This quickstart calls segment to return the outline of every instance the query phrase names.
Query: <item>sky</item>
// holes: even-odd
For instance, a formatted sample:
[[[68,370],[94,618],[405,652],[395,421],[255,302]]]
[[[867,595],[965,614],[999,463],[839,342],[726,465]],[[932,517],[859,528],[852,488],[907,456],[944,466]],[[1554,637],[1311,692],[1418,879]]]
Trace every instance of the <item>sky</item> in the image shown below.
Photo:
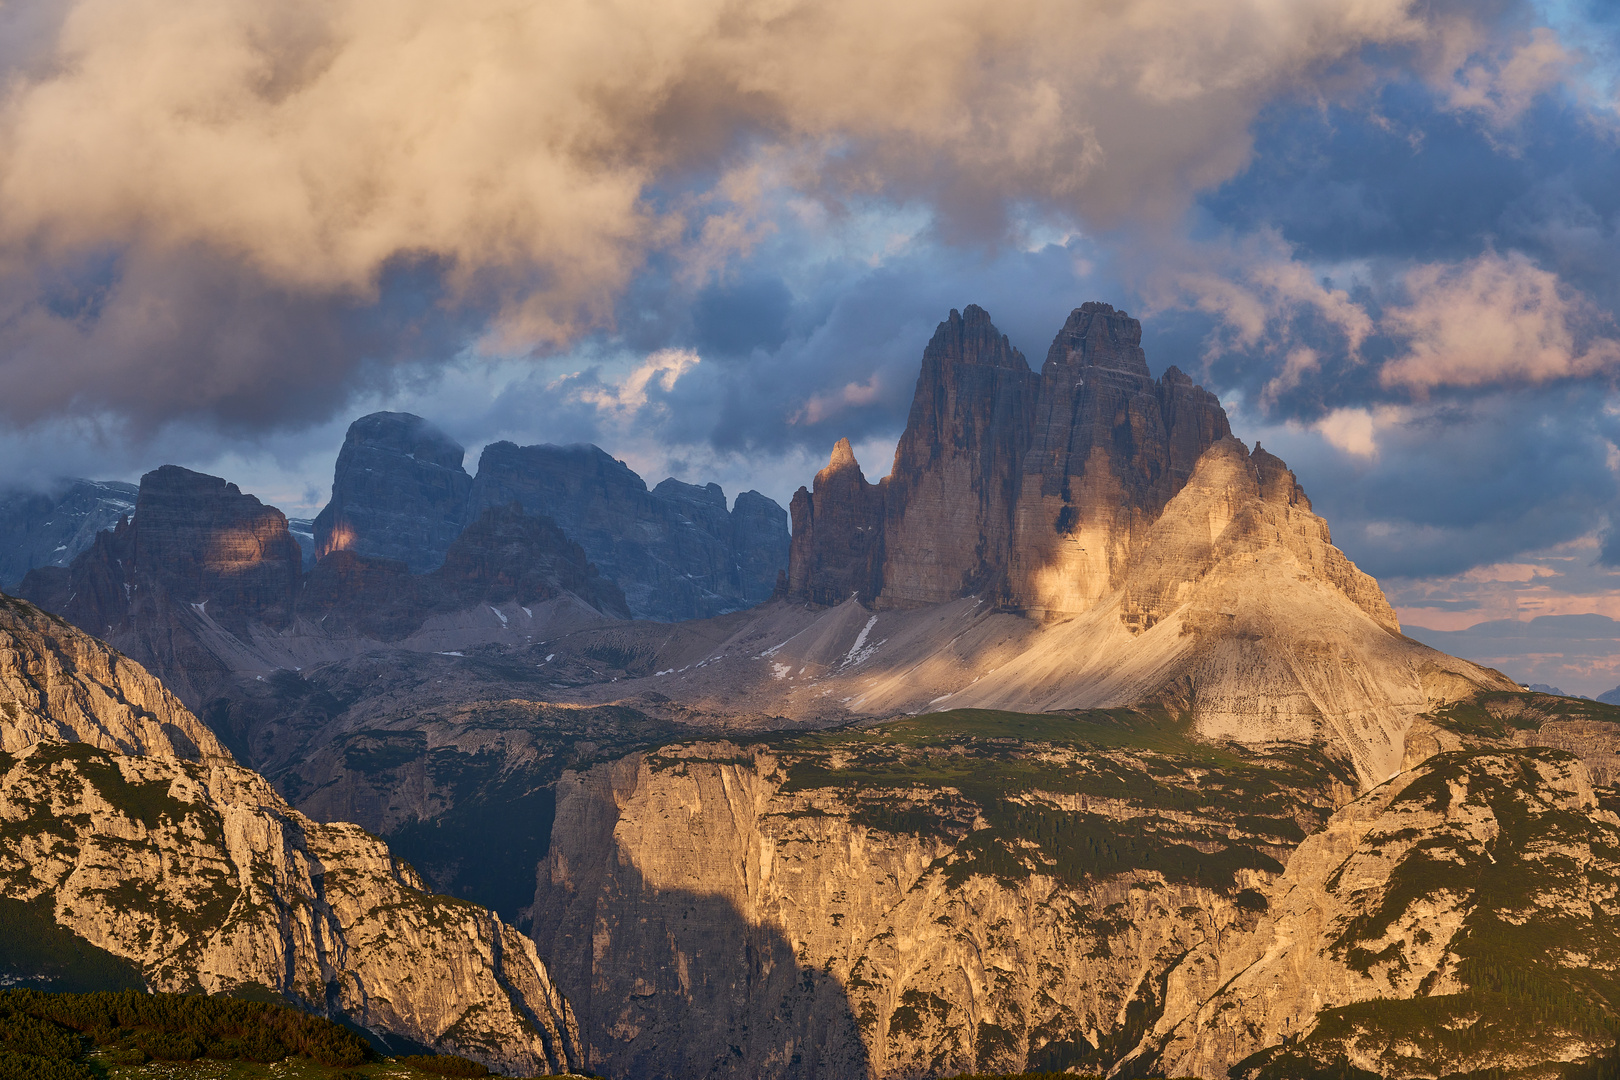
[[[1150,367],[1180,366],[1224,399],[1236,434],[1288,460],[1349,557],[1379,578],[1404,622],[1496,658],[1515,677],[1592,695],[1620,683],[1615,627],[1564,616],[1620,617],[1620,5],[1586,0],[494,0],[2,0],[0,26],[0,468],[11,485],[46,486],[65,475],[127,480],[168,461],[226,477],[297,517],[320,509],[347,422],[382,407],[424,414],[469,447],[469,469],[486,442],[596,442],[644,474],[760,490],[784,503],[847,435],[872,480],[887,472],[927,338],[951,309],[977,302],[1037,365],[1071,307],[1104,299],[1142,319]]]

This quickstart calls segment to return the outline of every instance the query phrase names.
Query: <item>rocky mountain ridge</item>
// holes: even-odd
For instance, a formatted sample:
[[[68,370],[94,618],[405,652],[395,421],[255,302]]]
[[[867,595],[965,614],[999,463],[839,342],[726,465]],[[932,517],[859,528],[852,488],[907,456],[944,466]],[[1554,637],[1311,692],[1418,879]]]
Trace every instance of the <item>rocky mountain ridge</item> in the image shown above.
[[[357,825],[316,823],[291,809],[262,777],[238,766],[210,732],[137,665],[29,605],[0,595],[0,879],[0,897],[30,913],[43,934],[68,932],[95,953],[129,962],[153,990],[218,993],[257,987],[325,1016],[345,1018],[378,1034],[466,1055],[525,1075],[566,1071],[580,1061],[572,1014],[528,940],[484,908],[429,894],[413,871]],[[32,972],[5,972],[12,982]]]
[[[1191,713],[1202,735],[1248,742],[1327,739],[1349,752],[1364,786],[1373,786],[1398,769],[1407,725],[1434,704],[1517,686],[1498,673],[1445,655],[1406,638],[1378,585],[1338,550],[1293,473],[1276,456],[1236,441],[1218,401],[1173,367],[1155,382],[1142,355],[1140,324],[1105,303],[1076,308],[1054,341],[1038,380],[980,307],[950,315],[926,348],[913,404],[889,477],[870,483],[844,439],[810,488],[796,493],[787,598],[809,606],[666,636],[631,627],[594,630],[628,651],[651,651],[649,678],[628,669],[616,684],[580,695],[593,703],[651,694],[709,707],[726,700],[750,713],[824,720],[963,706],[1017,710],[1115,707],[1155,700]]]
[[[476,477],[462,469],[463,448],[420,417],[402,413],[375,413],[353,421],[336,463],[331,501],[314,523],[317,555],[343,550],[402,561],[416,574],[436,570],[459,533],[489,510],[516,505],[526,514],[550,520],[584,549],[590,561],[623,591],[633,616],[665,621],[709,617],[769,599],[788,556],[787,515],[759,492],[743,492],[730,509],[719,485],[696,486],[668,478],[652,489],[627,466],[594,446],[523,446],[499,440],[483,448]]]
[[[76,479],[53,491],[13,493],[0,498],[0,588],[14,590],[30,570],[39,567],[64,567],[93,543],[97,534],[112,527],[134,510],[136,486],[117,482]]]

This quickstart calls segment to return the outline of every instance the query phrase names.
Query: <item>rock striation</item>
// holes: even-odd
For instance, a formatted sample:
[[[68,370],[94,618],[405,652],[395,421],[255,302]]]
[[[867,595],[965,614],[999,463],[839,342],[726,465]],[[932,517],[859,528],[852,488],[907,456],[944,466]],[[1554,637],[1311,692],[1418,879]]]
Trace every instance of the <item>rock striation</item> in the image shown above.
[[[81,552],[90,546],[99,532],[111,528],[135,510],[136,486],[120,482],[81,480],[70,481],[64,489],[48,492],[19,492],[0,498],[0,587],[14,590],[30,570],[41,567],[66,567]]]
[[[337,458],[330,501],[313,522],[313,540],[317,557],[341,550],[402,561],[416,574],[435,569],[467,522],[467,500],[473,482],[463,468],[464,449],[423,418],[407,413],[377,412],[353,421]]]
[[[891,604],[936,603],[971,594],[1003,594],[1013,549],[1013,524],[1020,486],[1020,469],[1029,448],[1040,385],[1021,354],[994,327],[986,310],[971,304],[959,315],[954,309],[926,347],[912,407],[886,485],[881,596]]]
[[[1408,767],[1357,798],[1355,772],[1334,748],[1282,742],[1255,749],[1201,743],[1165,715],[1130,710],[1038,715],[955,711],[806,736],[669,746],[563,776],[555,828],[535,896],[535,934],[577,1012],[589,1064],[612,1075],[905,1078],[1032,1071],[1267,1080],[1317,1076],[1563,1075],[1566,1063],[1597,1060],[1612,1048],[1620,938],[1620,795],[1595,785],[1584,757],[1557,747],[1573,724],[1614,744],[1620,710],[1529,693],[1488,692],[1421,717]]]
[[[0,866],[0,893],[104,953],[134,963],[151,990],[216,993],[263,989],[321,1015],[349,1020],[387,1039],[396,1037],[527,1074],[566,1072],[580,1061],[572,1014],[529,941],[484,908],[427,893],[415,873],[356,825],[316,823],[290,808],[262,777],[235,764],[217,741],[144,671],[104,646],[22,602],[0,597]]]
[[[1074,311],[1053,342],[1041,373],[1038,409],[1018,497],[1009,597],[1016,606],[1042,616],[1083,612],[1114,589],[1124,575],[1140,537],[1189,478],[1205,450],[1232,433],[1219,401],[1172,366],[1157,383],[1150,375],[1141,346],[1141,324],[1107,304],[1087,303]]]
[[[1259,754],[1229,761],[1221,776],[1200,772],[1204,752],[1166,732],[1130,734],[1146,718],[1126,714],[1088,717],[920,718],[873,729],[751,744],[701,743],[673,746],[562,777],[551,847],[533,907],[535,936],[577,1013],[591,1068],[619,1077],[918,1077],[1066,1070],[1100,1076],[1135,1047],[1162,1003],[1162,981],[1190,949],[1253,929],[1261,888],[1278,873],[1302,827],[1316,829],[1351,791],[1345,764],[1327,757]]]
[[[549,518],[580,546],[604,576],[619,584],[634,617],[668,621],[709,617],[769,600],[779,572],[786,566],[786,516],[775,503],[756,492],[744,493],[730,512],[719,485],[694,486],[669,478],[650,490],[636,473],[595,446],[520,446],[499,441],[484,448],[470,498],[469,518],[493,508],[517,504],[528,514]]]

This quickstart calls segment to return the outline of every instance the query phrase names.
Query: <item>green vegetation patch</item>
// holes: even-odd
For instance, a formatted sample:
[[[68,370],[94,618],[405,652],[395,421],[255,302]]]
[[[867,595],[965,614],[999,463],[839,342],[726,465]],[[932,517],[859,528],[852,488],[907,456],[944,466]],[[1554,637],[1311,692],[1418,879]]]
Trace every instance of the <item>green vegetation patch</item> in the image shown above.
[[[1457,752],[1438,756],[1391,804],[1392,809],[1446,814],[1445,823],[1412,837],[1407,831],[1369,840],[1407,845],[1375,904],[1340,927],[1332,947],[1346,963],[1366,974],[1389,965],[1403,970],[1407,945],[1401,919],[1419,899],[1445,897],[1464,911],[1462,924],[1448,944],[1461,993],[1448,994],[1399,1000],[1379,999],[1321,1012],[1309,1037],[1257,1054],[1232,1072],[1240,1080],[1359,1076],[1348,1061],[1378,1061],[1378,1069],[1406,1075],[1444,1075],[1491,1067],[1495,1052],[1510,1047],[1522,1060],[1563,1061],[1574,1047],[1614,1046],[1620,1028],[1620,913],[1606,898],[1620,893],[1620,830],[1589,815],[1557,776],[1575,762],[1565,751],[1537,747]]]
[[[455,1055],[412,1055],[395,1059],[419,1072],[436,1076],[456,1078],[476,1078],[490,1075],[488,1069],[480,1063]]]
[[[274,1063],[295,1054],[330,1068],[355,1067],[373,1056],[364,1038],[340,1025],[276,1004],[227,998],[125,991],[116,993],[55,994],[29,990],[0,991],[0,1042],[8,1052],[45,1056],[65,1067],[79,1067],[88,1044],[111,1051],[111,1061],[135,1064],[148,1060],[189,1061],[206,1058]]]
[[[878,831],[943,840],[954,849],[939,863],[953,885],[980,874],[1011,882],[1042,873],[1074,884],[1134,872],[1156,873],[1168,880],[1235,892],[1243,870],[1279,873],[1281,857],[1331,814],[1334,785],[1354,785],[1351,765],[1310,747],[1285,746],[1262,752],[1198,741],[1188,721],[1158,709],[1113,709],[1044,714],[962,710],[911,717],[870,727],[760,737],[747,744],[773,753],[785,771],[782,792],[830,794],[846,807],[850,822]]]
[[[1579,720],[1620,723],[1620,707],[1592,700],[1551,695],[1535,692],[1493,692],[1480,693],[1470,700],[1453,703],[1429,713],[1429,718],[1438,726],[1465,737],[1503,740],[1511,738],[1514,731],[1532,731],[1551,721]]]

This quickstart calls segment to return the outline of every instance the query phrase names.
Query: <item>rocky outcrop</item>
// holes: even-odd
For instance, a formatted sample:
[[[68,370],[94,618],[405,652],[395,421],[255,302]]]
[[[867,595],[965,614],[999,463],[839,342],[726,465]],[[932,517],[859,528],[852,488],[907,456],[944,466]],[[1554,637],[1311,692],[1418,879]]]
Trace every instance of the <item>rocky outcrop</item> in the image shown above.
[[[1101,1074],[1133,1048],[1158,1015],[1166,975],[1200,942],[1225,940],[1256,925],[1260,887],[1277,873],[1303,828],[1315,829],[1350,792],[1344,764],[1317,755],[1234,758],[1217,778],[1197,750],[1138,715],[1004,719],[1001,724],[943,716],[854,732],[752,744],[708,743],[667,748],[562,777],[556,820],[533,911],[536,939],[578,1014],[591,1068],[612,1076],[900,1078],[1049,1070]]]
[[[30,570],[42,567],[67,567],[79,553],[91,546],[98,532],[111,528],[134,511],[137,490],[134,485],[107,481],[73,480],[63,489],[46,492],[19,492],[0,498],[0,588],[14,590]]]
[[[464,449],[421,417],[406,413],[376,412],[352,422],[336,462],[331,499],[313,522],[313,540],[317,557],[342,550],[401,561],[417,574],[436,568],[467,522],[467,501],[473,482],[463,468]]]
[[[158,680],[128,658],[23,601],[0,595],[0,750],[13,753],[40,741],[77,742],[120,754],[157,756],[198,763],[230,759],[215,737]]]
[[[580,1061],[572,1014],[528,940],[483,908],[427,893],[413,871],[355,825],[317,823],[292,810],[261,776],[235,765],[214,738],[138,667],[88,637],[26,605],[6,598],[0,605],[0,896],[33,909],[93,947],[135,964],[152,990],[215,993],[261,988],[314,1012],[526,1074],[564,1072]]]
[[[836,443],[828,465],[816,474],[811,491],[801,487],[791,501],[792,533],[788,597],[825,605],[837,605],[854,596],[867,604],[876,599],[882,588],[885,513],[883,486],[867,483],[847,438]]]
[[[1228,1076],[1294,1076],[1349,1067],[1395,1080],[1516,1069],[1533,1070],[1598,1055],[1613,1045],[1592,1003],[1614,1000],[1613,949],[1620,936],[1620,909],[1611,884],[1620,873],[1620,817],[1600,807],[1581,761],[1565,751],[1485,749],[1443,753],[1360,798],[1302,844],[1269,892],[1273,901],[1259,927],[1234,947],[1200,947],[1169,977],[1165,1014],[1140,1054],[1172,1075]]]
[[[613,1076],[922,1077],[1046,1070],[1093,1074],[1285,1080],[1303,1076],[1377,1075],[1397,1080],[1490,1073],[1553,1077],[1612,1048],[1620,941],[1620,822],[1612,789],[1594,789],[1583,761],[1565,750],[1513,744],[1549,740],[1548,725],[1616,725],[1616,712],[1524,694],[1490,693],[1424,717],[1424,735],[1449,746],[1359,797],[1344,758],[1294,743],[1253,751],[1196,743],[1169,719],[1125,710],[1078,715],[940,714],[806,737],[675,746],[565,776],[558,786],[557,826],[536,893],[535,933],[578,1014],[591,1065]]]
[[[1009,572],[1013,602],[1036,615],[1059,615],[1087,610],[1121,582],[1139,538],[1188,479],[1204,451],[1231,431],[1217,399],[1172,367],[1157,384],[1151,377],[1140,344],[1141,324],[1106,304],[1089,303],[1074,311],[1052,344],[1042,369],[1038,409],[1015,515],[1017,539]]]
[[[791,596],[820,603],[838,603],[849,596],[853,559],[882,548],[856,595],[880,607],[936,603],[974,594],[1045,619],[1084,613],[1121,585],[1141,540],[1174,495],[1187,483],[1203,453],[1231,432],[1220,402],[1173,366],[1156,382],[1145,363],[1139,322],[1106,304],[1088,302],[1072,312],[1036,377],[981,307],[952,312],[927,347],[906,429],[897,447],[893,471],[865,498],[846,483],[821,501],[808,491],[795,515],[795,560],[789,571]],[[882,536],[869,539],[864,507],[883,503]],[[819,531],[814,544],[797,541],[801,522]]]
[[[737,561],[744,603],[750,606],[768,601],[774,595],[779,578],[786,574],[790,555],[790,526],[788,512],[771,499],[756,491],[750,490],[737,495],[731,511],[731,546]]]
[[[934,603],[972,594],[1003,595],[1013,548],[1013,519],[1021,481],[1020,471],[1031,437],[1039,381],[1018,351],[996,330],[984,309],[971,304],[960,314],[953,309],[925,350],[913,404],[886,484],[882,599],[889,604]]]
[[[244,648],[258,626],[280,631],[291,624],[301,579],[302,554],[282,514],[223,480],[174,466],[164,466],[142,477],[134,518],[98,535],[93,546],[77,558],[65,574],[49,575],[35,570],[18,592],[155,669],[179,695],[195,701],[230,670],[229,653]]]
[[[774,561],[786,544],[785,530],[772,539],[768,531],[786,524],[779,508],[755,492],[739,498],[739,510],[728,511],[723,490],[716,484],[699,487],[668,478],[651,491],[636,473],[595,446],[520,446],[499,441],[484,448],[470,500],[470,518],[491,508],[517,504],[527,514],[549,518],[580,546],[604,576],[619,585],[634,617],[668,621],[703,618],[746,607],[770,597],[782,564]]]

